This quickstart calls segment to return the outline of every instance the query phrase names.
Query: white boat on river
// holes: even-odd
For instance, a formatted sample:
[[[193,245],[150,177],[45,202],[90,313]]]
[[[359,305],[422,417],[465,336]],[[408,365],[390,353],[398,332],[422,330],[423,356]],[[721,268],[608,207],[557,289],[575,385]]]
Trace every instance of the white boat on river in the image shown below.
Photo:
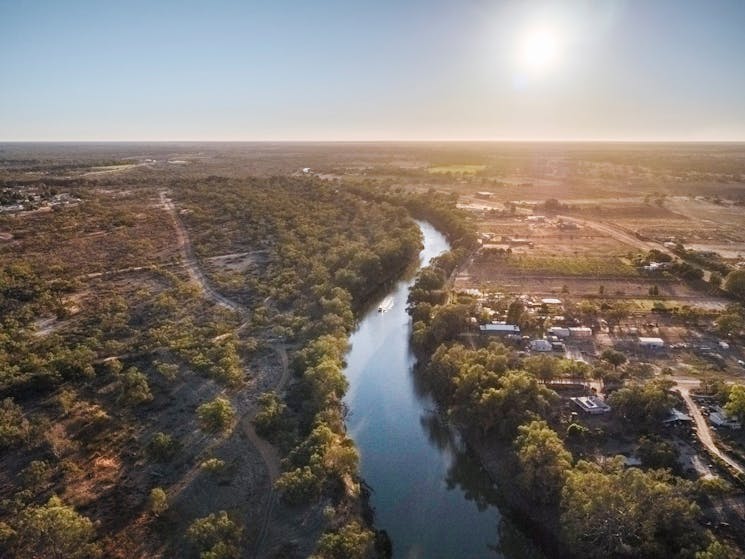
[[[392,296],[387,296],[381,303],[378,308],[378,312],[382,313],[388,311],[392,309],[394,304],[394,300]]]

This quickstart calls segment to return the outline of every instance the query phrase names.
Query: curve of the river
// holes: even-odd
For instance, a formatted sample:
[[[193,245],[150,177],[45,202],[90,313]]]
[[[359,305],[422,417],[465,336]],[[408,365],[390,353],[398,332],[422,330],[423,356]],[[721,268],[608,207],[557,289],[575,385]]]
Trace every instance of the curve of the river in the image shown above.
[[[371,503],[375,511],[375,527],[385,530],[391,539],[395,559],[428,559],[493,558],[514,555],[500,550],[500,540],[513,540],[505,531],[505,524],[496,506],[491,481],[454,432],[440,421],[431,398],[417,383],[413,373],[415,358],[409,346],[411,322],[405,310],[407,298],[413,279],[400,280],[383,301],[390,310],[379,312],[377,304],[364,316],[352,337],[346,372],[350,385],[345,401],[349,411],[347,419],[348,430],[359,450],[361,475],[372,490]],[[419,222],[424,238],[424,248],[419,256],[423,267],[434,257],[449,249],[446,238],[428,223]]]

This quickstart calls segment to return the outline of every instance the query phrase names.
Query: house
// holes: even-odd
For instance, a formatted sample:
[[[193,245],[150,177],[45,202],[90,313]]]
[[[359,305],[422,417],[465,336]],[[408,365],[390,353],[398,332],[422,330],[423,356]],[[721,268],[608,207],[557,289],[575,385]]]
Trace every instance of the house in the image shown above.
[[[647,272],[653,272],[665,270],[669,269],[671,266],[671,262],[651,262],[647,265],[643,266],[643,270]]]
[[[603,400],[596,396],[591,396],[587,397],[573,397],[569,399],[584,412],[591,415],[598,415],[607,413],[612,409]]]
[[[520,330],[519,326],[505,323],[492,323],[488,324],[480,325],[480,333],[484,335],[495,335],[499,336],[516,335],[520,335]]]
[[[737,420],[728,416],[725,410],[717,406],[709,415],[709,421],[714,425],[720,427],[726,427],[732,429],[738,430],[742,427],[741,423]]]
[[[690,416],[674,408],[671,408],[669,417],[662,421],[665,424],[686,422],[691,422],[694,420]]]
[[[531,340],[529,346],[532,351],[541,352],[549,352],[553,350],[553,347],[550,341],[543,339],[535,339]]]
[[[547,331],[548,334],[560,338],[566,338],[570,336],[570,332],[569,328],[560,327],[556,326],[551,326]]]
[[[658,337],[639,337],[638,341],[640,346],[645,349],[660,349],[665,347],[665,341]]]
[[[568,329],[571,337],[576,338],[581,338],[583,339],[592,338],[593,332],[592,334],[592,329],[588,327],[581,326],[579,327],[569,327]]]

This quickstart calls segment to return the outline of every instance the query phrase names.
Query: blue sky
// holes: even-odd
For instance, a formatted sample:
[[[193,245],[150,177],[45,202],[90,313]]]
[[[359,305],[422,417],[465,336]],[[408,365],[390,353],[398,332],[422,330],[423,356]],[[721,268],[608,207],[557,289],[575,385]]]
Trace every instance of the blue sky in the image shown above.
[[[559,2],[480,0],[274,1],[48,1],[0,0],[0,140],[307,140],[472,139],[745,140],[745,2],[737,0],[568,0]],[[537,72],[521,67],[518,52],[530,29],[548,26],[561,45],[550,65]]]

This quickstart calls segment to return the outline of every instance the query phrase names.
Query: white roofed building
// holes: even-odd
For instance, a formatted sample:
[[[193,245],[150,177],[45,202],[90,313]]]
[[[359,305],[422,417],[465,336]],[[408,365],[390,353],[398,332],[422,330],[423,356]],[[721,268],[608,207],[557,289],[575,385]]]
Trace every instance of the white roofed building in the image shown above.
[[[588,327],[581,326],[579,327],[570,327],[569,330],[570,336],[574,338],[591,338],[593,334],[592,329]]]
[[[480,325],[480,333],[486,335],[504,335],[502,336],[520,334],[520,330],[519,326],[505,323],[492,323],[488,324]]]
[[[665,347],[665,343],[663,339],[658,337],[639,337],[639,344],[642,348],[653,349],[660,349]]]
[[[584,412],[593,415],[597,415],[607,413],[611,410],[610,406],[606,404],[603,400],[595,396],[591,396],[587,397],[573,397],[569,399]]]

